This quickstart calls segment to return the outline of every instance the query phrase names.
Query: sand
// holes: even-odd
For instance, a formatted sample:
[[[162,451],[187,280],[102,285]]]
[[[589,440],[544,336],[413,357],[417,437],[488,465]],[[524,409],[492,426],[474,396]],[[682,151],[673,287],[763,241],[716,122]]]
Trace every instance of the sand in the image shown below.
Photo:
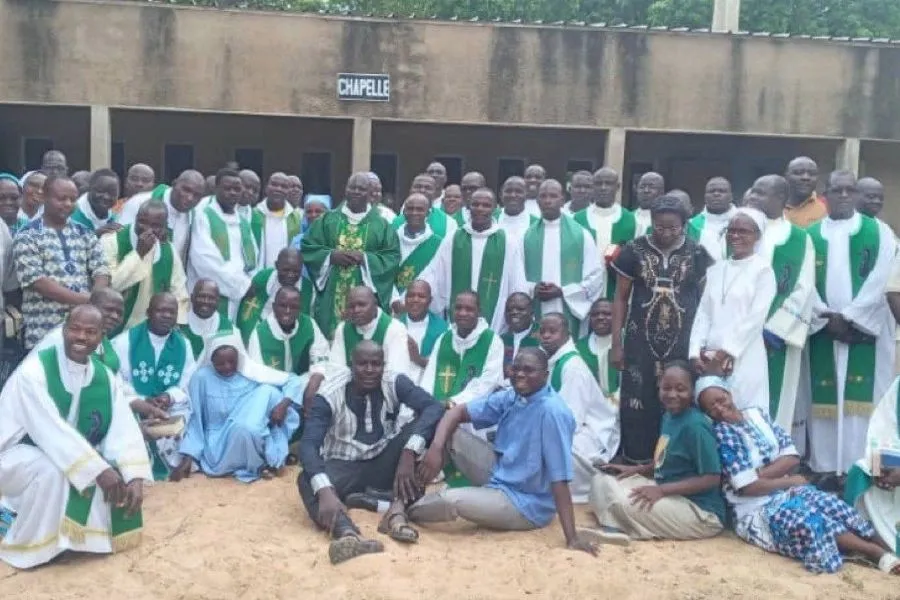
[[[358,558],[336,567],[328,563],[326,538],[312,527],[299,501],[292,471],[282,478],[246,485],[230,480],[210,480],[199,475],[179,484],[158,484],[146,491],[144,542],[139,548],[116,556],[68,555],[48,566],[25,573],[0,564],[0,597],[20,600],[81,598],[154,599],[300,599],[304,598],[355,599],[503,599],[542,598],[681,599],[686,600],[748,598],[872,600],[900,597],[899,581],[870,568],[849,564],[837,575],[810,575],[799,563],[763,552],[729,535],[702,542],[640,542],[628,548],[604,546],[597,558],[565,549],[559,524],[532,533],[496,533],[460,523],[422,529],[420,544],[405,548],[382,536],[386,553]],[[353,510],[352,515],[366,535],[376,536],[377,516]],[[578,510],[578,524],[590,525],[592,517],[585,510]]]

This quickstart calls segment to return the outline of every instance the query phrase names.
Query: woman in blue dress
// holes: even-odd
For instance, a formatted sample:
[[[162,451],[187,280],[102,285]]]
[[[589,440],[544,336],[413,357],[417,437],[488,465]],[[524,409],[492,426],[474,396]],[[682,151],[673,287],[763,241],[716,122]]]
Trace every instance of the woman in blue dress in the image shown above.
[[[758,408],[736,409],[727,381],[717,376],[706,376],[697,381],[696,392],[700,407],[715,421],[714,429],[722,465],[725,497],[733,511],[735,532],[744,540],[765,550],[800,560],[809,571],[833,573],[840,569],[846,554],[861,555],[876,564],[881,571],[900,575],[900,559],[878,540],[870,523],[853,508],[837,497],[813,488],[802,476],[792,474],[799,463],[799,456],[789,435]]]
[[[175,482],[197,468],[207,475],[215,477],[233,475],[239,480],[248,483],[263,477],[270,478],[287,463],[289,439],[300,426],[300,417],[295,405],[303,389],[303,381],[295,375],[279,371],[255,362],[248,357],[238,336],[232,332],[214,337],[208,345],[199,368],[191,379],[189,390],[192,413],[178,450],[184,458],[171,477]]]

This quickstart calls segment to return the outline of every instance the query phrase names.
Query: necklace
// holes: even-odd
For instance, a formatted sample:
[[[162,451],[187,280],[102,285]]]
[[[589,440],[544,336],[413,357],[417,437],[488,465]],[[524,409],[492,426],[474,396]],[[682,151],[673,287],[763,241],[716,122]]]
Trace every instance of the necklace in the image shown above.
[[[729,282],[728,280],[728,271],[731,261],[727,261],[724,265],[722,283],[721,303],[724,304],[727,296],[738,279],[740,275],[739,270]]]

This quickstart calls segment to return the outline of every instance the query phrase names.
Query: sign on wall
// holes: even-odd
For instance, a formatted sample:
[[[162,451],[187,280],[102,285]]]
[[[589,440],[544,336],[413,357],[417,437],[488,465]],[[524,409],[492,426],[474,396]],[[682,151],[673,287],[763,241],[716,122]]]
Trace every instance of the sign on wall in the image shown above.
[[[337,90],[339,100],[349,100],[385,102],[390,102],[390,76],[386,74],[369,74],[339,73],[337,80]]]

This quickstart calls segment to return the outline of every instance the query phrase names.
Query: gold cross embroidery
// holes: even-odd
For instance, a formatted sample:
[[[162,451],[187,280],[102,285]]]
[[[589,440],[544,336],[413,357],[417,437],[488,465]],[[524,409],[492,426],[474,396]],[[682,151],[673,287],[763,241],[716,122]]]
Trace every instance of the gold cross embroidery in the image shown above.
[[[270,360],[270,366],[273,368],[280,370],[281,368],[281,361],[280,359],[276,357],[272,357]]]
[[[486,297],[491,297],[491,292],[493,285],[499,283],[499,280],[495,279],[493,274],[488,274],[488,276],[482,278],[482,283],[485,283],[486,288],[484,293]]]
[[[241,317],[245,320],[248,320],[252,318],[254,312],[260,307],[258,299],[255,296],[245,301],[244,309]]]
[[[447,366],[446,365],[442,372],[438,374],[438,378],[442,380],[441,386],[444,393],[449,393],[451,388],[451,384],[452,380],[456,378],[456,371]]]

